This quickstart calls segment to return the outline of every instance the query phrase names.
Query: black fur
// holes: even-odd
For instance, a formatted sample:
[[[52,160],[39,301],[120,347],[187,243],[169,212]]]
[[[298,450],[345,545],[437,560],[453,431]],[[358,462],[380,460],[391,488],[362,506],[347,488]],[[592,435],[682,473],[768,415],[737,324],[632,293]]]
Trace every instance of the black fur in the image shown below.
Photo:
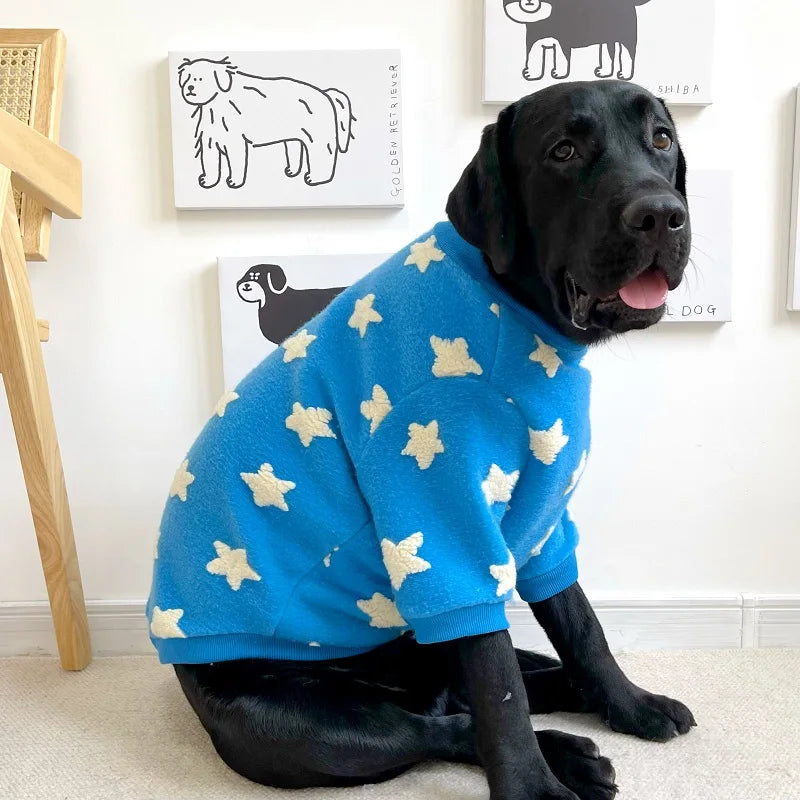
[[[410,634],[359,657],[320,662],[243,660],[207,665],[176,665],[175,670],[186,695],[225,763],[251,780],[278,787],[345,786],[385,780],[424,760],[442,759],[483,765],[494,800],[607,800],[616,794],[614,770],[590,740],[552,731],[532,732],[528,714],[560,710],[596,712],[614,729],[657,741],[688,731],[695,719],[682,703],[641,690],[625,677],[609,650],[600,626],[578,583],[562,592],[530,607],[560,655],[561,662],[514,648],[506,630],[435,645],[419,645]],[[654,323],[661,313],[625,311],[616,300],[594,303],[586,331],[575,327],[564,274],[567,270],[588,299],[605,297],[655,262],[674,286],[681,280],[690,240],[685,201],[685,165],[667,109],[643,90],[628,83],[563,84],[512,104],[484,133],[480,149],[449,198],[448,214],[462,236],[483,250],[488,266],[511,293],[577,341],[594,342],[617,332]],[[569,138],[580,155],[577,163],[551,162],[552,147]],[[654,151],[653,129],[669,130],[676,143],[669,151]],[[652,224],[640,224],[642,214],[653,216]]]

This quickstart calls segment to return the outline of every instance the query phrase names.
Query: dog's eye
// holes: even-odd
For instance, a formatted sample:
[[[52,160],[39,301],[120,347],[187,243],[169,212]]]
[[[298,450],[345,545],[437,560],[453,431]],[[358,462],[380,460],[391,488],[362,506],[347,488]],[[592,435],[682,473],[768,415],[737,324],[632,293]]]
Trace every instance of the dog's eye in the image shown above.
[[[561,162],[567,161],[576,156],[576,150],[573,144],[569,141],[565,140],[556,145],[551,151],[550,155],[552,159]]]
[[[654,132],[652,141],[655,148],[664,151],[668,151],[672,148],[673,140],[669,133],[663,130]]]

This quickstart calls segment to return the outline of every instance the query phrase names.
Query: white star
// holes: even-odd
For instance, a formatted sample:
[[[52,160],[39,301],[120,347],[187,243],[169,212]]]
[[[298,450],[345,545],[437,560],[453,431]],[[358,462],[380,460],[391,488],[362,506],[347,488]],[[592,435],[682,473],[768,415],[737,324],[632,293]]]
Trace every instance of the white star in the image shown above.
[[[157,605],[153,609],[150,630],[153,635],[158,638],[186,638],[185,632],[181,631],[178,624],[184,613],[183,609],[171,609],[161,610]]]
[[[491,565],[489,569],[492,577],[498,581],[498,585],[496,593],[498,597],[505,594],[514,588],[516,581],[516,570],[515,561],[513,555],[509,551],[509,562],[503,565]]]
[[[329,568],[331,564],[331,560],[332,554],[339,550],[339,546],[333,548],[333,550],[323,558],[324,567]]]
[[[540,555],[545,545],[555,530],[557,526],[553,525],[535,547],[531,550],[530,555],[532,557],[536,557]]]
[[[283,362],[288,363],[298,358],[305,358],[307,355],[307,348],[318,337],[308,333],[307,329],[303,329],[294,336],[286,339],[282,345],[284,349]]]
[[[429,468],[436,454],[441,453],[445,451],[444,445],[438,437],[438,422],[434,420],[427,425],[423,425],[416,423],[411,423],[408,428],[409,440],[400,454],[416,457],[419,468],[423,470]]]
[[[489,307],[491,312],[494,314],[499,318],[500,314],[500,308],[498,304],[496,303],[492,303]]]
[[[587,461],[587,452],[583,451],[578,465],[572,474],[570,482],[562,495],[565,496],[572,492],[576,487],[585,469]]]
[[[288,429],[297,433],[303,445],[307,448],[315,437],[330,438],[337,438],[335,433],[331,430],[328,424],[332,418],[332,413],[328,409],[311,407],[305,408],[299,403],[295,402],[292,408],[292,414],[286,418],[285,424]]]
[[[405,265],[416,265],[420,273],[425,273],[428,267],[432,261],[441,262],[445,257],[445,253],[436,247],[436,238],[433,234],[426,241],[413,244],[410,246],[411,253],[404,262]]]
[[[479,364],[469,356],[467,342],[462,336],[453,340],[443,339],[436,336],[430,336],[430,342],[435,354],[435,359],[432,369],[433,374],[437,377],[444,377],[465,376],[470,373],[480,375],[483,371]]]
[[[320,643],[315,641],[312,641],[308,643],[309,648],[310,647],[321,647]]]
[[[382,628],[405,627],[407,624],[400,614],[395,603],[391,600],[380,593],[375,592],[370,599],[357,600],[357,607],[364,613],[370,617],[370,627]]]
[[[169,492],[169,497],[177,497],[184,502],[187,500],[187,487],[194,482],[195,476],[188,471],[189,460],[185,459],[176,472]]]
[[[260,466],[258,473],[239,473],[242,479],[252,491],[255,504],[260,507],[273,506],[288,512],[289,508],[284,496],[287,492],[296,488],[296,484],[292,481],[280,479],[275,476],[272,464],[265,463]]]
[[[365,336],[368,325],[373,322],[380,323],[384,318],[372,307],[375,299],[375,295],[371,293],[360,299],[356,300],[353,313],[348,321],[348,326],[359,331],[361,338]]]
[[[153,546],[153,557],[156,561],[159,557],[159,544],[161,533],[160,529],[159,529],[155,538]]]
[[[486,478],[481,485],[482,490],[486,498],[488,504],[491,505],[495,502],[501,502],[506,503],[510,501],[512,492],[518,480],[520,474],[518,470],[506,474],[498,465],[492,464]]]
[[[361,414],[370,422],[370,435],[374,434],[380,424],[387,415],[392,409],[392,405],[386,392],[381,386],[376,384],[373,387],[371,400],[362,401],[360,405]]]
[[[229,585],[234,591],[238,591],[243,580],[247,579],[256,581],[260,581],[261,577],[251,568],[247,561],[246,549],[232,549],[226,544],[220,541],[213,542],[218,557],[209,562],[206,566],[207,571],[212,574],[225,576]]]
[[[423,535],[420,531],[395,544],[385,537],[381,542],[382,556],[390,578],[392,586],[395,591],[399,589],[408,575],[424,572],[431,568],[431,564],[416,555],[417,551],[423,544]]]
[[[239,399],[239,395],[234,391],[227,391],[219,400],[215,407],[214,412],[218,417],[222,418],[226,411],[228,405],[235,400]]]
[[[529,428],[530,448],[537,460],[546,465],[552,465],[560,452],[570,439],[563,432],[563,423],[559,417],[549,430],[538,431]]]
[[[558,369],[563,363],[557,353],[557,349],[545,343],[539,336],[534,334],[535,339],[538,347],[528,355],[531,361],[540,363],[544,369],[548,378],[553,378],[556,374]]]

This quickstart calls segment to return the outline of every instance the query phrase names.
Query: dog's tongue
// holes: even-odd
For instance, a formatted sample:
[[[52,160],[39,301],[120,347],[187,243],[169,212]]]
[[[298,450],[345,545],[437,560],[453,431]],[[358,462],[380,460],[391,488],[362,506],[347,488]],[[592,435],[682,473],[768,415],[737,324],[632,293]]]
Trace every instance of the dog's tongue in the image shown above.
[[[619,290],[620,298],[629,306],[636,309],[656,309],[665,303],[669,290],[665,275],[660,269],[648,269]]]

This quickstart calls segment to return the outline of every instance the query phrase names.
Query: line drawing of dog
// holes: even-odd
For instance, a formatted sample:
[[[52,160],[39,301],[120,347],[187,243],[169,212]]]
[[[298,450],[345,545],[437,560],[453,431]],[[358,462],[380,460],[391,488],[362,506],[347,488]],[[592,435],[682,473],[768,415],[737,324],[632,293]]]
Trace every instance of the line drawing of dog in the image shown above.
[[[325,308],[345,287],[297,290],[288,286],[288,279],[283,269],[277,264],[256,264],[248,270],[236,284],[237,292],[241,299],[249,303],[258,303],[259,327],[263,336],[272,343],[279,345],[289,336]]]
[[[196,118],[195,137],[196,157],[200,159],[201,169],[198,181],[202,188],[214,188],[221,180],[223,158],[227,168],[226,185],[232,189],[241,188],[246,183],[250,149],[280,143],[284,145],[286,157],[285,175],[291,178],[298,176],[306,164],[304,180],[309,187],[330,183],[335,175],[339,153],[346,153],[354,137],[352,127],[355,121],[349,96],[335,87],[323,90],[303,81],[287,77],[264,77],[243,72],[226,57],[219,60],[205,59],[184,59],[178,68],[178,82],[183,100],[193,108],[192,119]]]
[[[553,50],[551,78],[562,80],[570,76],[572,50],[595,45],[599,46],[599,63],[593,74],[599,78],[611,78],[615,72],[618,79],[629,81],[634,77],[638,40],[638,20],[636,8],[651,0],[555,0],[551,3],[544,0],[503,0],[504,11],[509,20],[526,25],[526,55],[523,77],[529,81],[541,80],[545,75],[548,51]]]

